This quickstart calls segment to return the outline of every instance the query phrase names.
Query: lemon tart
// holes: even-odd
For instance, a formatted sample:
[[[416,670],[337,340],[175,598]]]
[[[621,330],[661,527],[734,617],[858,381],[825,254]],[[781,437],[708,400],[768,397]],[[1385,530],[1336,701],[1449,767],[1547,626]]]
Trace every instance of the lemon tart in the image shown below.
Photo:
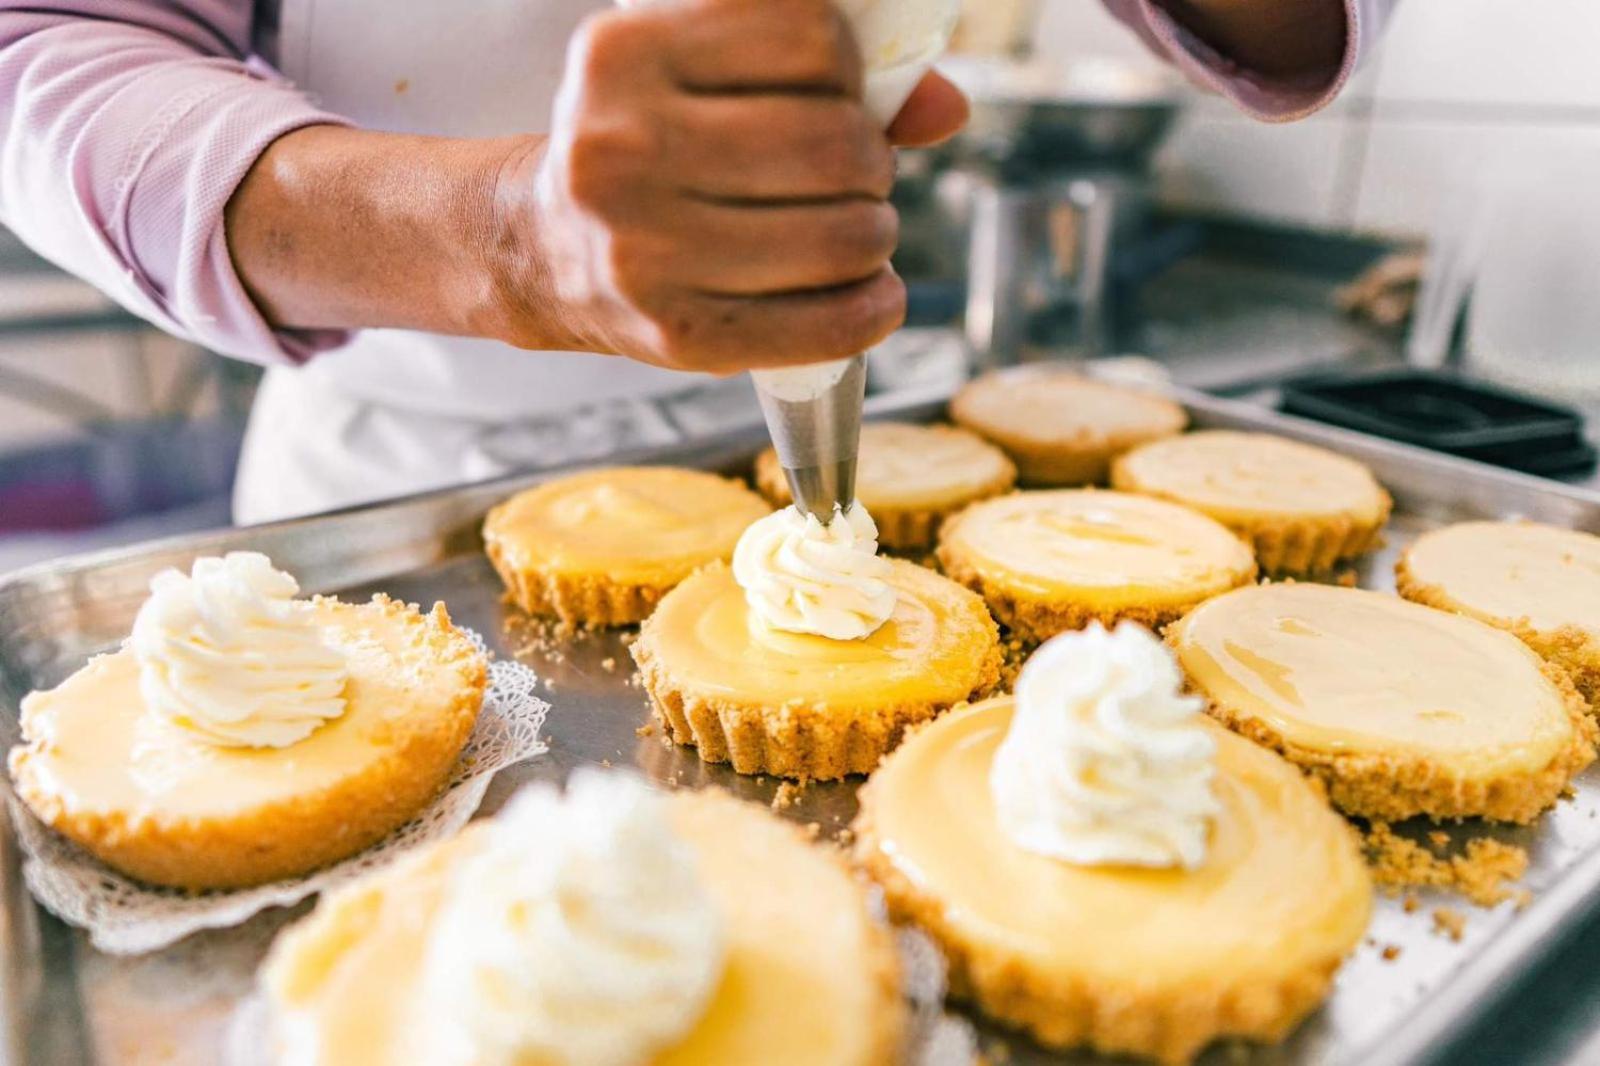
[[[741,774],[767,773],[796,778],[831,779],[870,771],[908,728],[993,687],[1000,674],[998,630],[978,596],[926,568],[899,559],[884,559],[893,604],[886,620],[861,639],[840,639],[773,628],[757,618],[729,567],[715,565],[700,571],[669,593],[644,625],[632,649],[657,715],[677,742],[694,745],[705,761],[730,763]]]
[[[1300,574],[1326,570],[1373,548],[1393,503],[1365,465],[1321,448],[1265,434],[1215,430],[1194,433],[1140,447],[1116,460],[1111,481],[1117,489],[1165,498],[1202,511],[1240,534],[1253,545],[1262,571],[1271,574]]]
[[[573,625],[618,626],[640,622],[667,591],[705,563],[729,559],[743,529],[772,510],[762,498],[741,483],[701,471],[664,467],[622,467],[593,470],[546,482],[513,497],[490,512],[482,528],[486,550],[514,602],[530,614],[553,616]]]
[[[191,615],[185,624],[151,635],[143,623],[159,621],[160,589],[145,608],[127,647],[96,658],[56,688],[31,694],[22,703],[23,744],[12,750],[9,766],[18,794],[37,817],[117,870],[145,882],[191,889],[238,888],[299,875],[359,852],[418,814],[445,784],[479,715],[486,682],[485,658],[437,604],[429,615],[381,596],[363,605],[332,599],[256,604],[257,614],[233,615],[233,625],[212,627]],[[309,670],[307,650],[284,619],[262,607],[298,607],[297,618],[337,670],[321,674]],[[328,699],[305,714],[301,697],[329,677]],[[214,624],[227,596],[241,593],[212,586],[208,607]],[[223,638],[232,628],[256,647],[230,648]],[[175,586],[166,591],[181,601],[185,589]]]
[[[1016,711],[1012,698],[1000,698],[953,712],[912,735],[864,786],[855,833],[856,860],[883,886],[892,916],[924,927],[949,958],[952,992],[1002,1023],[1025,1030],[1042,1044],[1185,1062],[1218,1036],[1277,1041],[1325,997],[1334,972],[1367,927],[1372,889],[1353,833],[1308,781],[1280,757],[1208,722],[1204,729],[1215,738],[1214,810],[1203,859],[1193,866],[1079,865],[1017,846],[1004,830],[991,787],[992,772]]]
[[[1350,813],[1389,821],[1422,814],[1438,819],[1474,816],[1527,823],[1552,804],[1573,776],[1594,760],[1595,729],[1570,681],[1514,637],[1476,621],[1375,592],[1309,584],[1280,584],[1242,589],[1202,604],[1167,632],[1194,689],[1209,700],[1211,712],[1230,726],[1281,753],[1324,781],[1334,802]]]
[[[500,815],[326,897],[313,914],[278,939],[260,978],[273,1026],[271,1061],[284,1066],[410,1066],[476,1066],[483,1063],[638,1062],[661,1066],[889,1066],[898,1060],[906,1022],[892,940],[842,863],[766,812],[718,793],[678,793],[642,802],[628,790],[579,775],[564,802],[521,792]],[[566,834],[547,823],[562,815],[575,826]]]
[[[1105,483],[1111,460],[1132,447],[1181,432],[1188,422],[1182,406],[1163,397],[1125,387],[1093,381],[1066,370],[1028,368],[984,375],[963,387],[950,402],[951,419],[1001,447],[1016,463],[1022,483],[1032,486],[1076,486]]]
[[[1097,621],[1107,624],[1127,618],[1156,628],[1175,620],[1195,604],[1252,580],[1257,568],[1249,547],[1222,525],[1189,508],[1151,498],[1104,490],[1083,489],[1024,492],[973,505],[945,525],[937,555],[946,574],[981,594],[998,618],[1025,640],[1035,641]]]
[[[969,432],[952,426],[870,423],[862,427],[856,489],[861,503],[873,514],[882,546],[908,552],[932,547],[938,527],[945,518],[965,505],[1009,491],[1016,481],[1016,468],[1004,452]],[[793,498],[775,451],[770,448],[758,457],[755,468],[756,485],[776,506],[788,506]]]
[[[1593,711],[1600,702],[1600,538],[1588,533],[1533,523],[1473,522],[1450,526],[1424,534],[1404,552],[1396,568],[1399,594],[1418,603],[1463,614],[1513,633],[1549,661],[1565,669]]]

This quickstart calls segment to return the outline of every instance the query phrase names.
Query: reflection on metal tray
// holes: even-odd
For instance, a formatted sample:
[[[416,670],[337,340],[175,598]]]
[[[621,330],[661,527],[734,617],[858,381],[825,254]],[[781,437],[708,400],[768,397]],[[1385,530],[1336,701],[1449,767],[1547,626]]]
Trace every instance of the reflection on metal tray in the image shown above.
[[[311,589],[363,596],[377,590],[424,603],[444,598],[456,618],[489,637],[499,654],[522,656],[547,680],[552,704],[549,755],[501,775],[485,806],[493,811],[522,780],[559,778],[584,763],[633,764],[660,782],[681,786],[721,785],[758,802],[771,801],[777,781],[739,776],[636,730],[650,720],[644,694],[632,684],[622,634],[590,635],[553,647],[522,639],[482,553],[476,528],[487,507],[532,478],[521,478],[322,517],[175,540],[53,564],[0,580],[0,734],[15,740],[17,703],[25,690],[55,684],[97,651],[122,639],[156,569],[242,546],[267,552]],[[1560,803],[1537,827],[1452,830],[1493,835],[1529,849],[1532,863],[1524,882],[1536,895],[1528,909],[1472,910],[1459,944],[1431,932],[1430,908],[1461,903],[1424,894],[1418,913],[1405,914],[1397,900],[1380,899],[1368,940],[1343,968],[1330,1002],[1279,1048],[1210,1051],[1204,1062],[1277,1064],[1418,1063],[1439,1039],[1482,1010],[1557,939],[1564,923],[1600,900],[1600,769],[1579,778],[1574,799]],[[265,914],[237,930],[198,936],[166,952],[133,961],[97,955],[82,937],[18,903],[14,866],[0,862],[0,935],[5,947],[0,977],[5,1029],[0,1048],[28,1046],[30,1063],[215,1064],[226,1021],[271,936],[292,914]],[[1182,393],[1197,425],[1261,429],[1328,445],[1369,463],[1398,501],[1386,549],[1363,564],[1361,584],[1386,589],[1395,554],[1419,532],[1445,522],[1478,517],[1525,517],[1600,531],[1600,496],[1191,393]],[[667,447],[637,458],[730,470],[744,469],[761,442],[758,429],[711,443]],[[784,814],[833,834],[847,825],[855,811],[854,782],[810,786]],[[876,397],[868,415],[930,420],[943,411],[942,394],[916,398]],[[1013,1063],[1086,1063],[1091,1057],[1043,1055],[1019,1037],[1006,1037]],[[1402,949],[1391,962],[1381,958],[1387,944]]]

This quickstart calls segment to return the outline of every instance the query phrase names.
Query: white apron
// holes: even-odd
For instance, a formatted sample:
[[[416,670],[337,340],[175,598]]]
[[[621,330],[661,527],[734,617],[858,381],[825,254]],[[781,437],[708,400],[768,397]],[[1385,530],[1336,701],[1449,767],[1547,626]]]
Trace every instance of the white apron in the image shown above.
[[[304,368],[270,370],[252,412],[235,493],[235,520],[252,524],[499,475],[541,461],[550,416],[593,404],[602,405],[598,419],[625,420],[638,405],[629,399],[690,387],[699,379],[612,357],[567,353],[529,353],[493,342],[390,330],[369,330],[343,349],[321,355]],[[569,40],[582,18],[610,5],[597,0],[282,0],[278,60],[284,72],[324,107],[369,128],[408,133],[486,137],[547,130]]]

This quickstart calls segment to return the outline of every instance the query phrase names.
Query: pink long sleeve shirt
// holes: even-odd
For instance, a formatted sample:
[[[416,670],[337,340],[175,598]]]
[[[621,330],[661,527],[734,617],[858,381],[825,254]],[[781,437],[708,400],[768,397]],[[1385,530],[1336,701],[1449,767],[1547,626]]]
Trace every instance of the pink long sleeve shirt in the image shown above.
[[[0,220],[35,250],[161,328],[220,352],[268,364],[296,364],[343,341],[340,333],[273,330],[253,306],[231,265],[224,234],[224,206],[254,160],[274,139],[301,126],[348,121],[321,109],[274,70],[278,0],[0,0]],[[1153,0],[1104,0],[1114,13],[1193,79],[1224,93],[1257,118],[1300,118],[1337,94],[1374,38],[1393,0],[1345,0],[1349,19],[1343,63],[1337,72],[1312,72],[1303,85],[1264,82],[1206,46]]]

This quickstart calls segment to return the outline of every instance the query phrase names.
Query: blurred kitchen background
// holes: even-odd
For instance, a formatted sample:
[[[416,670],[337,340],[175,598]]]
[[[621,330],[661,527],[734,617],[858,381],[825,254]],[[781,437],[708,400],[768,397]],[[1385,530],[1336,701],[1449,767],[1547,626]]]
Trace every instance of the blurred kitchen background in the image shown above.
[[[874,388],[933,387],[979,365],[1052,357],[1102,359],[1114,373],[1157,376],[1275,404],[1285,385],[1353,367],[1448,366],[1600,413],[1600,124],[1600,5],[1593,0],[1403,0],[1388,35],[1338,103],[1304,122],[1266,126],[1176,78],[1094,0],[972,0],[953,70],[981,99],[973,130],[950,149],[906,156],[899,198],[907,224],[900,264],[913,289],[912,327],[874,359]],[[53,555],[227,522],[231,472],[257,371],[160,335],[0,236],[0,572]],[[666,422],[676,431],[713,429],[757,417],[740,382],[674,399]],[[1591,457],[1580,440],[1545,450],[1545,472],[1581,478]],[[1429,394],[1440,419],[1453,418],[1452,397]],[[603,449],[586,436],[582,455]]]

